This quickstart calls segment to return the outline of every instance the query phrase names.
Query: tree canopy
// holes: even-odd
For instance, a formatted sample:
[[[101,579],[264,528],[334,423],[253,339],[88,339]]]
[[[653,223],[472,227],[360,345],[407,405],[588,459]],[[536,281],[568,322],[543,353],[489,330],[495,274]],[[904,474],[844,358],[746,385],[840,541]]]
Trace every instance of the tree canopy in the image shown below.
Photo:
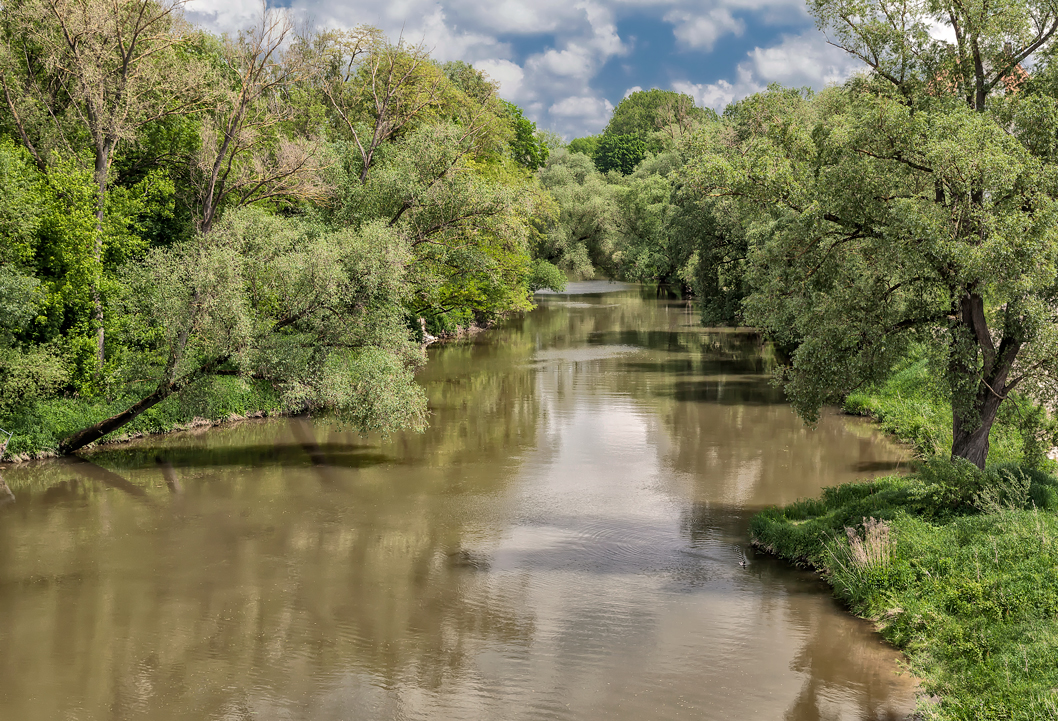
[[[885,377],[912,342],[925,343],[950,394],[954,424],[953,454],[983,467],[988,454],[988,435],[1002,401],[1015,390],[1053,397],[1058,345],[1054,318],[1058,235],[1053,138],[1058,127],[1055,97],[1019,91],[1022,63],[1049,41],[1058,23],[1052,4],[999,3],[970,10],[956,5],[939,14],[927,6],[818,0],[811,5],[818,22],[848,51],[864,59],[871,72],[817,96],[776,88],[727,109],[724,126],[703,132],[691,176],[704,195],[725,199],[748,227],[746,318],[793,352],[785,375],[788,395],[805,418],[813,419],[821,406],[868,382]],[[931,22],[945,23],[957,37],[953,45],[926,32]]]

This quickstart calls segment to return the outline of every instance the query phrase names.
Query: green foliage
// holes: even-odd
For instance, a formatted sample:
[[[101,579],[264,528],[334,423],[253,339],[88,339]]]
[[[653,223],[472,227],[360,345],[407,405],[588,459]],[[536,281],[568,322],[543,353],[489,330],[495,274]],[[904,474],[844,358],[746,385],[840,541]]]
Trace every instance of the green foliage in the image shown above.
[[[592,278],[597,268],[612,273],[616,226],[619,212],[615,189],[595,168],[591,160],[585,155],[561,150],[551,155],[546,166],[540,170],[538,175],[540,183],[554,198],[558,212],[546,226],[546,231],[540,235],[533,255],[555,265],[574,278]]]
[[[1003,329],[1024,355],[1034,356],[1037,370],[1045,376],[1051,360],[1050,325],[1040,323],[1054,285],[1055,235],[1049,170],[992,117],[956,102],[930,101],[922,111],[909,108],[896,93],[874,83],[857,83],[810,99],[780,89],[749,99],[728,114],[732,128],[703,142],[694,182],[735,197],[749,241],[747,320],[765,330],[775,342],[795,349],[786,379],[786,392],[800,413],[811,420],[821,405],[836,402],[862,384],[883,379],[910,343],[929,337],[948,341],[928,343],[938,368],[945,369],[953,405],[967,429],[991,423],[993,405],[986,385],[1006,378],[1015,356],[991,356],[975,344],[986,322]],[[973,316],[978,331],[949,324],[953,306],[985,302],[978,292],[988,295],[988,310]],[[967,236],[963,218],[972,217],[990,231]],[[991,201],[977,210],[970,200],[981,192]]]
[[[556,292],[561,292],[565,290],[567,280],[564,273],[556,266],[543,259],[537,259],[533,264],[529,285],[531,291],[546,289],[552,290]]]
[[[425,410],[421,392],[411,381],[411,374],[422,358],[410,341],[402,318],[408,250],[394,230],[376,222],[354,231],[323,232],[312,226],[249,209],[229,212],[209,235],[152,252],[143,264],[129,268],[126,280],[131,290],[124,302],[131,320],[124,330],[126,342],[142,351],[128,363],[124,387],[131,389],[148,377],[148,388],[227,366],[237,370],[242,377],[269,380],[277,390],[283,410],[327,409],[364,431],[422,427]]]
[[[668,230],[674,210],[671,200],[673,189],[671,181],[662,174],[638,172],[617,188],[616,194],[619,211],[616,244],[619,249],[614,254],[614,261],[622,278],[640,282],[669,282],[680,279],[680,273],[693,250],[693,244],[674,247],[673,240],[687,240],[686,236],[671,236]]]
[[[1058,507],[1054,504],[1058,480],[1041,472],[1010,466],[984,473],[964,460],[954,464],[937,459],[918,476],[882,479],[825,490],[821,499],[801,501],[783,509],[768,509],[754,518],[750,529],[759,544],[782,557],[819,568],[854,613],[877,621],[883,636],[906,652],[913,672],[924,680],[924,690],[942,699],[930,712],[943,720],[1050,718],[1055,712],[1053,689],[1058,682],[1058,669],[1052,661],[1058,651]],[[850,560],[847,528],[858,531],[873,520],[886,522],[888,563],[867,565]],[[976,508],[960,492],[970,483],[981,484],[975,497],[994,499]]]
[[[897,6],[861,0],[814,0],[809,9],[836,44],[863,60],[869,72],[819,94],[776,87],[728,107],[721,125],[706,124],[693,137],[687,183],[721,209],[733,253],[713,253],[718,239],[708,238],[697,251],[702,290],[716,297],[720,288],[742,286],[744,317],[789,353],[783,376],[786,393],[800,414],[811,422],[822,405],[838,402],[855,390],[884,380],[911,344],[922,343],[944,381],[953,419],[950,451],[984,468],[989,452],[989,431],[1006,399],[1016,389],[1039,400],[1053,397],[1058,377],[1058,337],[1050,319],[1058,281],[1058,213],[1054,138],[1058,136],[1058,107],[1048,89],[1046,61],[1038,82],[1024,83],[1022,64],[1048,45],[1058,23],[1049,0],[1027,3],[999,2],[973,9],[958,4],[939,14],[928,2]],[[939,22],[954,28],[960,43],[940,41],[932,28]],[[720,258],[732,261],[734,281],[721,280]],[[1047,21],[1032,20],[1036,11],[1046,14]]]
[[[603,173],[615,171],[624,175],[630,175],[638,164],[647,156],[647,144],[638,135],[611,135],[605,134],[599,137],[593,157],[596,168]]]
[[[546,144],[542,142],[538,135],[535,123],[524,117],[523,111],[518,106],[505,101],[507,115],[513,130],[513,136],[508,145],[511,156],[516,163],[533,172],[542,166],[547,160],[550,150]]]
[[[598,144],[600,136],[596,135],[573,139],[567,146],[568,153],[582,153],[590,158],[594,158]]]
[[[671,146],[675,139],[715,116],[711,111],[697,107],[690,96],[671,91],[654,88],[649,90],[631,92],[616,107],[603,135],[608,136],[633,136],[643,141],[648,152],[657,153]]]

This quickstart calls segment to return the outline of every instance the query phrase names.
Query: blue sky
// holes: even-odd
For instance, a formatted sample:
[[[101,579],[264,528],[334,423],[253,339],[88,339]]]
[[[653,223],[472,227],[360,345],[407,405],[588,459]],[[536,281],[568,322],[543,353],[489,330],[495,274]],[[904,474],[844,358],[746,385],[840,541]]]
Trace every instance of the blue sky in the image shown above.
[[[828,44],[808,15],[802,0],[381,0],[283,0],[301,23],[329,27],[351,27],[360,23],[378,26],[394,39],[400,33],[413,42],[423,41],[438,60],[465,60],[499,81],[501,96],[522,106],[533,121],[568,138],[601,131],[615,106],[631,89],[657,87],[691,94],[699,104],[719,110],[731,102],[766,87],[769,82],[818,88],[842,80],[859,67],[857,62]],[[216,31],[234,32],[253,23],[261,8],[259,0],[192,0],[187,6],[189,19]]]

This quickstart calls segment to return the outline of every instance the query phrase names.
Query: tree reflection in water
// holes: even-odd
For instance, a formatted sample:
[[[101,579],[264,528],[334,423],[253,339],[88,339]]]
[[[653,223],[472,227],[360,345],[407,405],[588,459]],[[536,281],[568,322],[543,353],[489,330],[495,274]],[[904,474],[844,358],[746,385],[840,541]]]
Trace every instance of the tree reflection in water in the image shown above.
[[[4,471],[19,501],[0,512],[0,718],[226,719],[593,718],[891,718],[912,708],[911,682],[895,675],[897,657],[862,624],[844,615],[817,580],[759,556],[743,569],[734,546],[745,545],[749,516],[759,507],[817,493],[820,487],[897,466],[903,456],[864,427],[830,414],[812,431],[799,423],[768,379],[772,363],[753,334],[702,330],[685,302],[634,289],[601,295],[548,297],[536,311],[469,342],[430,348],[431,361],[419,376],[430,397],[431,427],[425,434],[363,439],[319,419],[278,419],[153,439],[96,453],[85,463],[55,462],[23,465]]]

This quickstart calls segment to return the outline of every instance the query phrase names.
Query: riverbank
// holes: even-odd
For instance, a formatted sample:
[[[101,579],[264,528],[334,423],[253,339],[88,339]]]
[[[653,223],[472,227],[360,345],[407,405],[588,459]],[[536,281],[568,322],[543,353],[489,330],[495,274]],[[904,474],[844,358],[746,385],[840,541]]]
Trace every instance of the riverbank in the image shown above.
[[[232,377],[218,377],[193,388],[179,396],[173,396],[146,411],[121,429],[106,437],[97,445],[124,442],[142,437],[181,431],[251,418],[284,414],[278,395],[269,383]],[[119,397],[112,399],[56,398],[39,401],[15,417],[4,419],[4,429],[14,434],[1,463],[22,462],[35,459],[53,457],[60,441],[83,427],[124,410],[139,398]]]
[[[1038,409],[1022,399],[1007,409],[991,435],[993,463],[985,473],[966,463],[952,464],[944,450],[951,437],[950,414],[933,385],[924,359],[911,358],[886,386],[849,396],[845,410],[874,417],[886,431],[915,447],[921,467],[912,475],[844,485],[825,490],[822,497],[764,511],[752,519],[751,534],[757,548],[820,572],[852,613],[875,622],[881,635],[906,653],[912,671],[923,680],[925,696],[920,711],[922,718],[953,720],[1058,718],[1058,511],[1058,483],[1043,450],[1052,446],[1053,428]]]
[[[93,445],[121,443],[152,435],[159,435],[233,422],[246,419],[285,415],[279,395],[269,382],[231,377],[217,377],[194,387],[180,396],[173,396],[146,411],[125,426]],[[55,457],[59,442],[78,430],[124,410],[139,400],[139,396],[128,395],[107,400],[100,398],[55,398],[39,401],[16,416],[0,419],[0,427],[14,434],[0,464]],[[491,328],[492,324],[479,325],[472,322],[430,338],[430,345],[442,345],[471,339]]]

